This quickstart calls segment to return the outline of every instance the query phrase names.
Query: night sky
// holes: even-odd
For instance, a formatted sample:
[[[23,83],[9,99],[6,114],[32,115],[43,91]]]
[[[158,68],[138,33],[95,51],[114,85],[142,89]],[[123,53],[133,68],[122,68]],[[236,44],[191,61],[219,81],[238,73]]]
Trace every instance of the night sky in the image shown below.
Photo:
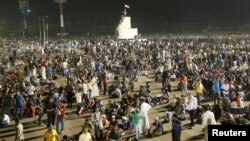
[[[132,20],[138,22],[159,22],[161,21],[182,23],[183,22],[199,23],[212,22],[221,22],[226,21],[239,22],[250,23],[250,0],[70,0],[64,5],[65,21],[68,22],[82,22],[91,21],[109,23],[109,22],[113,23],[119,21],[122,9],[124,3],[128,4],[132,8],[128,10],[128,15],[132,16]],[[29,16],[31,20],[35,19],[39,16],[48,15],[50,22],[59,22],[59,10],[58,5],[54,3],[54,0],[30,0],[30,6],[31,12]],[[18,24],[20,20],[21,15],[19,9],[18,0],[0,0],[0,21],[3,20],[11,21],[14,24]]]

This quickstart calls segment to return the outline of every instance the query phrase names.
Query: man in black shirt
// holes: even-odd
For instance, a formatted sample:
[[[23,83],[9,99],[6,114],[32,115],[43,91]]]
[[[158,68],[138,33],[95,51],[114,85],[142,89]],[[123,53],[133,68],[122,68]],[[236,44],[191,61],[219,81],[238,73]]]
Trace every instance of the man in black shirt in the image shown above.
[[[56,107],[57,107],[55,102],[53,98],[48,98],[45,105],[46,106],[47,118],[47,125],[53,125],[53,127],[55,123],[56,111]]]
[[[109,140],[120,141],[121,139],[121,133],[119,133],[118,129],[119,131],[118,124],[115,124],[112,131],[109,133]]]

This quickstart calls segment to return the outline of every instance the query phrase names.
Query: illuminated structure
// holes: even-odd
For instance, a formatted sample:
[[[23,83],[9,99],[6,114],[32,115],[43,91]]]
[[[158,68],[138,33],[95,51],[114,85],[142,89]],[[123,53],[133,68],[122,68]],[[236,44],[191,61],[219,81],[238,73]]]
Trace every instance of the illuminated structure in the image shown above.
[[[118,37],[116,38],[121,39],[134,39],[138,34],[138,29],[136,28],[131,28],[131,17],[127,16],[127,11],[126,11],[129,7],[128,5],[124,5],[124,9],[123,14],[121,18],[120,22],[117,27],[116,30],[117,35]]]

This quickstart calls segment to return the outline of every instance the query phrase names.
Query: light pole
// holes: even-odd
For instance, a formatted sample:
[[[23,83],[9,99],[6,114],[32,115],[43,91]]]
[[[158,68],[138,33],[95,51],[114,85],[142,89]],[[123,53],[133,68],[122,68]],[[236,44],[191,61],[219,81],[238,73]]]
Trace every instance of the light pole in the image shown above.
[[[64,21],[63,5],[63,4],[67,2],[67,0],[54,0],[55,2],[59,4],[60,16],[60,23],[61,33],[60,34],[61,36],[65,34]]]
[[[44,16],[42,17],[43,23],[43,38],[44,36],[43,40],[43,44],[45,47],[46,37],[46,31],[45,27],[46,29],[45,24],[45,17]]]
[[[49,40],[48,31],[49,28],[48,23],[48,16],[46,14],[45,18],[46,32],[46,40],[47,44]]]
[[[27,18],[27,13],[29,13],[30,12],[29,7],[29,1],[27,0],[19,0],[19,8],[22,13],[23,17],[24,32],[24,38],[25,36],[27,40],[28,38],[28,33]]]
[[[39,33],[40,45],[42,44],[42,34],[41,21],[41,17],[39,17]]]

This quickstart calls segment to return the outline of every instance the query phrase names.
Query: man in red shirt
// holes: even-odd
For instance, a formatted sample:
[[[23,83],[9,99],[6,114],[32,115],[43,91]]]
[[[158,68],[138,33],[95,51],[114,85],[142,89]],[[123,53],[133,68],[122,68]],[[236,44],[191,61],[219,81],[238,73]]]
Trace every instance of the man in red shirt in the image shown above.
[[[65,105],[61,102],[60,101],[58,105],[57,116],[57,120],[56,125],[57,133],[61,134],[62,132],[63,134],[64,126],[64,119],[66,108],[65,110]],[[61,128],[58,126],[61,125]]]
[[[106,95],[107,91],[107,86],[108,80],[107,75],[105,70],[103,70],[102,77],[103,86],[104,90],[103,89],[103,94]]]
[[[183,73],[180,77],[180,81],[181,87],[182,95],[185,95],[186,97],[187,92],[187,88],[188,82],[187,78]]]

